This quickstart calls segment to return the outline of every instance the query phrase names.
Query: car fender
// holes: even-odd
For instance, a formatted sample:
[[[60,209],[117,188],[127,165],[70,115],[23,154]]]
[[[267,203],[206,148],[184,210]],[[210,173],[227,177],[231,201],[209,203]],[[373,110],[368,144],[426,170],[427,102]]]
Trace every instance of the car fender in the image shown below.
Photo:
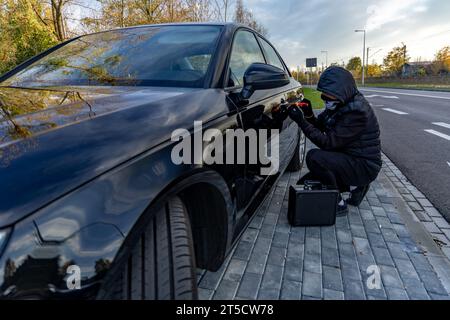
[[[44,280],[45,288],[36,284],[35,290],[43,290],[40,295],[67,290],[67,285],[65,281],[67,267],[71,265],[80,266],[82,285],[91,287],[101,279],[106,271],[113,262],[128,237],[149,207],[157,205],[167,197],[177,193],[190,185],[200,182],[211,184],[221,192],[226,200],[229,224],[228,233],[232,233],[233,205],[227,185],[220,175],[206,168],[190,165],[174,166],[170,159],[172,149],[170,144],[123,165],[70,193],[16,224],[10,240],[0,260],[0,289],[4,292],[8,290],[8,282],[13,283],[18,276],[17,270],[22,270],[20,274],[34,273],[26,270],[28,265],[51,263],[56,272],[47,274],[49,278]],[[22,283],[34,284],[31,280]],[[231,235],[226,246],[230,246]],[[54,277],[55,273],[62,277]],[[10,281],[6,275],[10,275]]]

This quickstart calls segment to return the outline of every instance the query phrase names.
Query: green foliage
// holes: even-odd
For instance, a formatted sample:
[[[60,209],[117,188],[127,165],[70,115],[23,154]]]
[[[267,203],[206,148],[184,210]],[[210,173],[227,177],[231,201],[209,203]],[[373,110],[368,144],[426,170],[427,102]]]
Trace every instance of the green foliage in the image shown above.
[[[33,8],[34,5],[36,10],[40,10],[40,1],[34,0],[0,0],[0,74],[6,72],[15,66],[56,44],[57,42],[50,28],[40,22]]]
[[[420,76],[426,76],[427,74],[426,69],[424,67],[420,67],[417,72],[417,75]]]
[[[0,74],[6,72],[22,62],[66,39],[69,12],[73,6],[87,7],[82,1],[68,0],[0,0]],[[80,26],[86,32],[91,32],[135,25],[176,22],[215,21],[217,13],[213,5],[215,2],[208,0],[98,0],[99,10],[90,12],[88,16],[82,19]],[[81,30],[69,30],[74,35],[81,33]],[[254,19],[251,20],[255,27],[259,26]],[[109,61],[108,64],[116,64],[120,61]],[[90,70],[97,75],[99,70]],[[225,0],[227,9],[230,3]]]
[[[361,68],[362,70],[362,65],[361,58],[359,57],[354,57],[350,59],[346,67],[347,69],[351,71],[355,71],[360,72]]]
[[[362,72],[362,61],[360,57],[354,57],[350,59],[346,66],[346,69],[350,71],[355,78],[359,78],[361,76]]]
[[[406,45],[402,43],[402,45],[394,48],[388,54],[384,59],[384,67],[387,73],[394,75],[399,75],[402,71],[404,64],[409,62],[410,58],[407,54],[407,49]]]
[[[432,67],[431,67],[434,74],[437,74],[445,72],[446,73],[450,72],[450,46],[445,46],[437,52],[435,56],[435,60],[433,63]]]

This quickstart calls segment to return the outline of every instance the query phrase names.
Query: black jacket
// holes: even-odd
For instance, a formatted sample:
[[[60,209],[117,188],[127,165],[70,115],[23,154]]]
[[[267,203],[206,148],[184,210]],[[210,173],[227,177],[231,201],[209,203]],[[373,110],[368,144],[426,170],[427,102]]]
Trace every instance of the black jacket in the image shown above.
[[[320,148],[329,151],[341,152],[365,160],[373,173],[377,175],[382,166],[381,153],[380,131],[377,119],[369,103],[358,90],[354,79],[350,72],[340,67],[330,67],[321,76],[318,86],[319,91],[332,95],[338,98],[341,103],[334,111],[326,110],[320,114],[317,118],[314,117],[303,121],[299,124],[306,136],[316,145]]]

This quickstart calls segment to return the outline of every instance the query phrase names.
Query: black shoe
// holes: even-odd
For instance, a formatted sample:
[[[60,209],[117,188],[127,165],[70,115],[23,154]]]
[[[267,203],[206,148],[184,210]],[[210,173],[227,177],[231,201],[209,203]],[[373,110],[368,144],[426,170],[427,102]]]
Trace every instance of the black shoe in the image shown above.
[[[338,206],[336,214],[337,217],[340,217],[348,215],[349,211],[346,201],[345,203],[345,200],[343,205],[338,204]]]
[[[352,194],[351,195],[350,197],[347,201],[348,204],[353,206],[358,207],[361,203],[366,195],[370,187],[370,185],[366,185],[368,186],[358,187],[350,193]]]

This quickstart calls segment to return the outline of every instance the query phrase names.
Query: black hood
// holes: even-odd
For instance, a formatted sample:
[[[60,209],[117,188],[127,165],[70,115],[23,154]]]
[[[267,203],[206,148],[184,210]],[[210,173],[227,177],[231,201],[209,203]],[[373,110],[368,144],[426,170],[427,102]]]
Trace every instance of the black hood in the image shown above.
[[[340,67],[328,67],[322,74],[319,81],[318,85],[317,90],[334,96],[340,100],[341,102],[345,104],[352,100],[355,95],[359,93],[354,79],[351,73],[345,69]]]

